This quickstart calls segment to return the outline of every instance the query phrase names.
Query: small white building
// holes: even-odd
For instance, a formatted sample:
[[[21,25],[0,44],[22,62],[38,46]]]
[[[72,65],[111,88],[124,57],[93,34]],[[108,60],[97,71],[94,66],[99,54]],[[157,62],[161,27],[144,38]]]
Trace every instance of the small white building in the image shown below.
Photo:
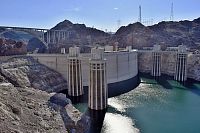
[[[178,52],[182,52],[181,53],[187,52],[187,47],[184,45],[179,45],[178,48]]]
[[[161,46],[159,45],[154,45],[153,47],[153,51],[160,51],[161,50]]]
[[[132,46],[126,46],[126,50],[129,51],[133,50],[132,49]]]
[[[105,52],[112,52],[114,49],[114,47],[109,45],[106,45],[104,48]]]
[[[61,48],[61,54],[65,54],[66,53],[65,48]]]

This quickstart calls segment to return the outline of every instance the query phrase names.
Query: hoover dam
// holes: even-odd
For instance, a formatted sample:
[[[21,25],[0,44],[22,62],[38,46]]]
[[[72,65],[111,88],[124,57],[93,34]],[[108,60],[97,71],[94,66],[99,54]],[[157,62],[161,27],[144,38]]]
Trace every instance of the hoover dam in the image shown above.
[[[192,1],[147,1],[143,0],[139,1],[119,1],[109,0],[95,1],[71,0],[51,1],[47,0],[39,1],[8,1],[1,1],[0,28],[0,133],[200,133],[200,40],[200,7],[199,9],[200,1],[196,0]]]

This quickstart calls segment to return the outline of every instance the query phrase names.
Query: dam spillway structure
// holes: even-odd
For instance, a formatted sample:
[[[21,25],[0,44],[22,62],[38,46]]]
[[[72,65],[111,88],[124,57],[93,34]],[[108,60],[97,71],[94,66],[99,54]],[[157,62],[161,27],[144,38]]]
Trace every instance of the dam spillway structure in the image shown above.
[[[91,58],[89,63],[90,67],[89,74],[89,89],[88,94],[88,106],[90,109],[97,110],[103,110],[107,108],[108,91],[107,82],[106,65],[106,59],[104,59],[104,49],[98,48],[95,48],[91,49]]]
[[[151,75],[155,77],[157,77],[161,76],[161,49],[160,45],[154,45],[152,55],[152,66]]]
[[[187,80],[187,53],[186,46],[182,45],[179,45],[178,47],[178,51],[176,55],[176,61],[175,70],[174,79],[178,81],[182,82]]]
[[[71,96],[80,96],[84,94],[83,88],[82,77],[81,60],[79,56],[80,55],[80,51],[79,47],[71,47],[69,48],[68,65],[68,95]]]

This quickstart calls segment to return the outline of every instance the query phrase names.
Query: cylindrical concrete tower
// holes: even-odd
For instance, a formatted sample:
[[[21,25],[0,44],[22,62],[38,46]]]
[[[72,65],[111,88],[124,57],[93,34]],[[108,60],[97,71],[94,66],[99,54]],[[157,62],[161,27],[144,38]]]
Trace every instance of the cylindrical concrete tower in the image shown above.
[[[80,56],[79,58],[80,51],[79,47],[71,47],[69,48],[68,65],[68,95],[71,96],[78,96],[83,95],[84,91],[83,90],[82,78],[81,63]]]
[[[161,50],[160,45],[154,45],[152,55],[152,68],[151,75],[154,76],[161,76],[161,55],[160,48]]]
[[[102,110],[106,108],[107,106],[107,101],[108,95],[107,84],[106,67],[106,61],[103,56],[104,52],[104,50],[99,48],[93,48],[91,51],[90,68],[89,84],[88,105],[90,109],[98,110]]]
[[[178,81],[186,81],[187,79],[187,55],[186,46],[182,45],[179,45],[178,48],[177,56],[176,61],[176,65],[175,70],[174,79]]]

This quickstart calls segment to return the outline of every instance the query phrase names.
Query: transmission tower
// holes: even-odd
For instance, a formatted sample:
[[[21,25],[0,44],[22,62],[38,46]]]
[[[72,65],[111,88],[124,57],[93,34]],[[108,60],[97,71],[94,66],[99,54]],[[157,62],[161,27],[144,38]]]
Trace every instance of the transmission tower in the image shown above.
[[[141,10],[141,4],[139,7],[139,17],[138,21],[141,23],[142,23]]]
[[[172,2],[171,7],[171,12],[170,17],[170,21],[174,21],[174,6]]]
[[[146,26],[154,25],[153,24],[153,19],[143,19],[142,24]]]

